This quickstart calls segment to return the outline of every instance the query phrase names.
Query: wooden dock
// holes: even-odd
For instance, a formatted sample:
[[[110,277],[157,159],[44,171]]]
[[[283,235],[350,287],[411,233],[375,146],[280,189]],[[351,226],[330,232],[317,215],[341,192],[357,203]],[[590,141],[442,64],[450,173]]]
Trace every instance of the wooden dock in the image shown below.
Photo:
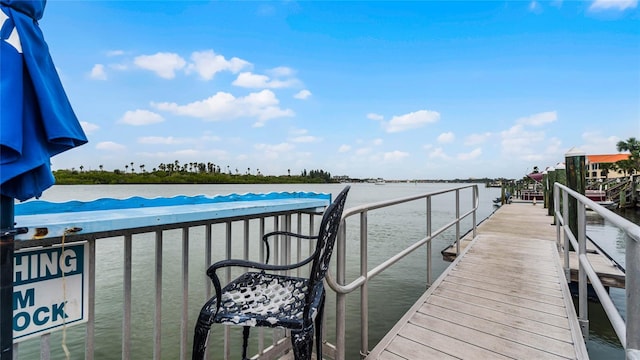
[[[543,207],[529,204],[510,204],[499,209],[487,220],[480,224],[476,238],[468,242],[462,253],[379,343],[365,359],[408,359],[587,359],[588,357],[567,283],[559,258],[555,241],[556,231]]]

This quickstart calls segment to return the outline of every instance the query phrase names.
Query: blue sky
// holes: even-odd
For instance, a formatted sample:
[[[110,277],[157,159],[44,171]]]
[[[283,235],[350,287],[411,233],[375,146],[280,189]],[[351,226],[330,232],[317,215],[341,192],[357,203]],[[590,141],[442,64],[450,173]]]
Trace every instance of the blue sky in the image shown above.
[[[640,134],[640,15],[637,0],[599,1],[513,1],[331,2],[49,1],[40,25],[71,102],[91,142],[52,159],[53,168],[122,169],[133,161],[136,171],[151,170],[161,163],[213,162],[224,170],[278,175],[320,168],[334,175],[412,179],[500,177],[520,178],[536,166],[543,168],[563,161],[565,152],[575,146],[589,154],[616,153],[615,142]]]

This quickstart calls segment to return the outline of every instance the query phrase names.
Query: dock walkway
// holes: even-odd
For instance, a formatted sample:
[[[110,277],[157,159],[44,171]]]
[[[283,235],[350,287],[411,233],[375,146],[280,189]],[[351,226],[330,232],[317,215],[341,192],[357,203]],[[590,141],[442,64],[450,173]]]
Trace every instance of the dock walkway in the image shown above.
[[[477,235],[459,256],[369,354],[366,359],[422,359],[427,358],[450,359],[587,359],[588,355],[581,333],[565,276],[560,263],[555,241],[556,233],[543,207],[529,204],[510,204],[499,209],[478,227]]]

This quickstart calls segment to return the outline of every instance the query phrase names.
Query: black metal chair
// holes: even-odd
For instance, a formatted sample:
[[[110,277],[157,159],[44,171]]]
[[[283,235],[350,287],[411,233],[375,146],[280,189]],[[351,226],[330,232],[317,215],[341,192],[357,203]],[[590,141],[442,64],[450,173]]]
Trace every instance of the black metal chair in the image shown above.
[[[209,330],[213,323],[243,326],[243,347],[242,358],[246,359],[247,346],[250,327],[286,328],[291,330],[291,339],[295,360],[311,359],[315,323],[317,359],[322,359],[322,324],[325,296],[323,281],[327,271],[338,231],[349,187],[347,185],[325,211],[320,225],[319,234],[315,236],[310,236],[281,231],[272,232],[264,235],[263,240],[266,247],[266,259],[265,264],[251,261],[230,259],[216,262],[208,268],[207,274],[211,279],[215,288],[215,295],[203,306],[195,327],[192,359],[203,359]],[[311,256],[296,264],[284,265],[269,265],[269,238],[276,235],[283,235],[306,239],[317,239],[315,250]],[[259,269],[259,272],[246,272],[222,288],[216,270],[231,266],[235,266]],[[298,268],[311,263],[310,277],[306,278],[281,275],[277,273]]]

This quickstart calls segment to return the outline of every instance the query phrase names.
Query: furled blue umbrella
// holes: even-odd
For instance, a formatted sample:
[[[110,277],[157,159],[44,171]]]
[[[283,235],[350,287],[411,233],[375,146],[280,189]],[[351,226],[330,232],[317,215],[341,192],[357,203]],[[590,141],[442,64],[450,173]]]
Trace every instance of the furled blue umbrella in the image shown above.
[[[12,355],[12,342],[13,242],[14,228],[13,209],[14,199],[24,200],[40,196],[44,190],[53,185],[54,181],[50,166],[50,157],[87,142],[86,137],[75,115],[64,91],[38,24],[44,12],[46,0],[0,0],[0,179],[2,240],[0,244],[1,277],[0,312],[1,359],[10,359]]]

